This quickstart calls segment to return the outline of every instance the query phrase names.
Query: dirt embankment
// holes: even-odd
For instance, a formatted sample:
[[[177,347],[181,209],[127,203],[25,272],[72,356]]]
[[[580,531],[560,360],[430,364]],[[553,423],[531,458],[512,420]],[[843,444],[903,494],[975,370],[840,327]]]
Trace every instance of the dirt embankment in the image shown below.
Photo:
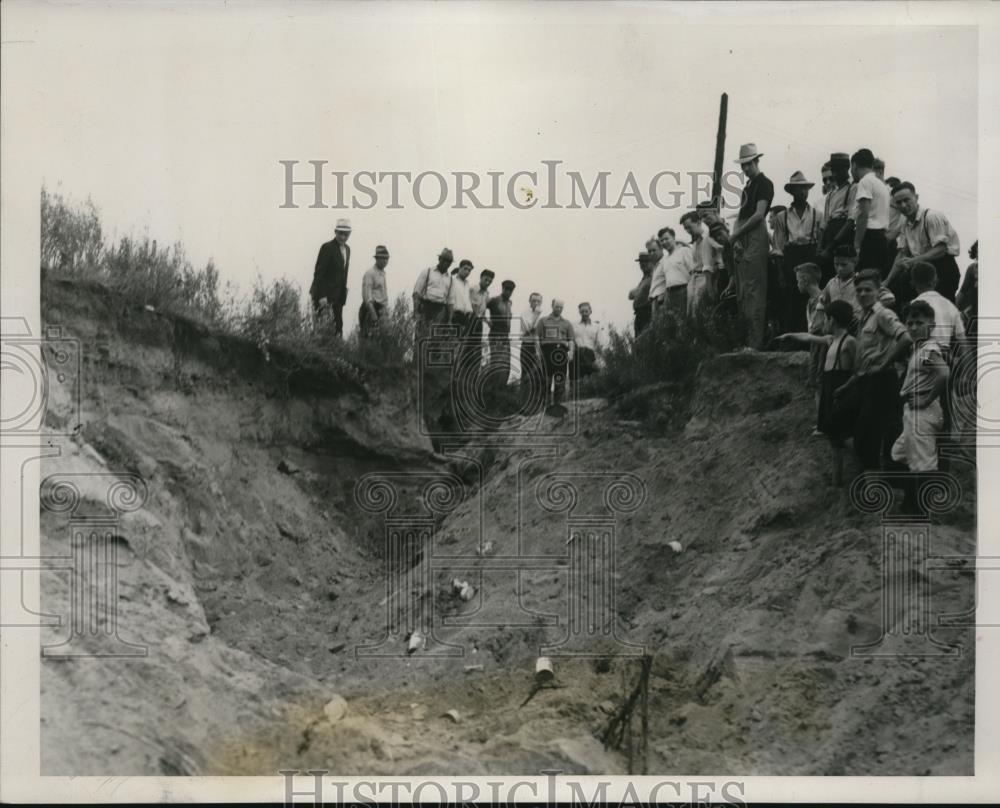
[[[294,371],[294,358],[208,333],[187,322],[125,307],[97,289],[46,282],[42,316],[83,341],[82,428],[42,468],[46,475],[132,473],[146,481],[149,498],[117,524],[119,635],[149,648],[146,657],[46,659],[42,669],[42,745],[44,774],[266,774],[285,768],[326,768],[343,774],[600,772],[624,772],[627,757],[598,740],[639,666],[635,657],[616,655],[643,645],[654,656],[649,692],[649,772],[729,771],[750,774],[968,774],[973,770],[973,631],[935,627],[935,637],[964,649],[961,658],[855,658],[849,648],[878,639],[881,622],[882,525],[829,484],[826,448],[809,438],[812,406],[801,355],[723,356],[701,368],[693,398],[680,402],[665,388],[632,397],[633,412],[675,414],[632,421],[602,402],[588,402],[573,424],[510,425],[485,444],[455,449],[447,462],[434,453],[420,426],[411,382],[368,387],[310,367]],[[525,705],[538,648],[562,642],[576,587],[602,578],[597,599],[615,591],[613,635],[580,631],[577,658],[555,657],[559,688],[540,691]],[[392,548],[381,516],[358,507],[355,482],[375,471],[397,486],[401,530],[433,529],[434,538],[411,557],[423,575],[386,576]],[[955,469],[967,492],[958,507],[931,527],[930,550],[936,557],[974,553],[974,478],[970,469]],[[959,566],[923,574],[935,614],[972,608],[973,575]],[[356,657],[362,645],[403,653],[408,625],[386,615],[399,602],[434,625],[423,656]],[[574,578],[572,530],[609,531],[615,564],[593,562]],[[67,553],[70,540],[68,514],[42,510],[43,552]],[[43,575],[44,611],[65,614],[71,591],[69,572]],[[53,386],[48,423],[56,432],[72,417],[71,400]],[[337,694],[347,699],[347,716],[332,722],[322,709]],[[458,575],[475,586],[472,600],[453,597],[449,581]],[[451,480],[452,493],[426,493],[434,479]],[[102,497],[97,481],[84,487],[84,502]]]

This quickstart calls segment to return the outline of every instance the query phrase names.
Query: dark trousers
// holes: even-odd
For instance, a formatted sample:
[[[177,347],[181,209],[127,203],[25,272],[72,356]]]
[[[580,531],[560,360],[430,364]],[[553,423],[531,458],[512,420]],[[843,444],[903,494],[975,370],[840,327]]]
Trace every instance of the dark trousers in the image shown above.
[[[545,389],[547,394],[550,387],[554,386],[553,399],[554,404],[560,405],[565,396],[567,374],[568,356],[566,347],[561,344],[542,344],[543,361],[545,376]]]
[[[536,343],[532,340],[529,344],[522,344],[520,351],[520,364],[521,370],[520,385],[522,402],[525,408],[521,411],[527,414],[533,414],[537,409],[537,405],[544,402],[548,396],[545,387],[545,371],[542,360],[536,352]]]
[[[339,336],[343,335],[343,304],[339,304],[329,303],[329,298],[326,307],[321,307],[318,299],[313,297],[313,307],[315,315],[319,316],[324,312],[330,312],[333,318],[335,327],[335,334]]]
[[[889,261],[889,246],[885,236],[885,231],[868,229],[863,237],[858,257],[857,271],[871,268],[878,269],[883,280],[887,277],[890,268]]]
[[[593,374],[596,370],[596,354],[591,348],[577,346],[573,363],[573,372],[576,378],[582,378]]]
[[[368,306],[363,302],[359,310],[359,327],[361,338],[369,338],[374,336],[377,332],[378,327],[385,313],[385,305],[377,302],[372,302],[376,312],[375,318],[373,319]]]
[[[648,303],[634,309],[634,328],[636,337],[648,326],[651,321],[652,315],[652,305]]]
[[[806,330],[806,306],[808,302],[808,294],[799,292],[797,286],[795,268],[801,264],[815,262],[817,249],[816,244],[787,244],[784,249],[784,256],[781,263],[780,318],[782,332],[802,332]]]
[[[865,470],[878,470],[891,464],[891,447],[902,431],[901,414],[901,403],[899,397],[900,382],[894,370],[890,368],[880,373],[859,377],[859,409],[854,431],[854,448]]]
[[[949,255],[932,261],[937,271],[937,282],[936,291],[954,304],[956,295],[958,290],[960,278],[960,270],[954,257]]]

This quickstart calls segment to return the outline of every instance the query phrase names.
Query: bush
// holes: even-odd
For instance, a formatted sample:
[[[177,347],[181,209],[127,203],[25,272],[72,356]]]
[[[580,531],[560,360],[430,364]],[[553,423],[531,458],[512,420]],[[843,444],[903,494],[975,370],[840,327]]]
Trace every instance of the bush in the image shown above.
[[[61,195],[50,193],[43,187],[41,194],[41,269],[58,277],[95,281],[110,287],[135,304],[184,315],[209,324],[221,325],[226,317],[226,307],[220,297],[218,272],[211,259],[204,269],[195,269],[187,258],[180,243],[164,248],[148,236],[138,239],[124,235],[116,243],[104,240],[98,211],[90,199],[75,207],[65,201]]]
[[[41,264],[43,271],[56,272],[67,275],[80,275],[97,272],[104,253],[104,243],[99,216],[96,208],[90,199],[77,209],[67,204],[61,196],[51,194],[43,187],[41,193],[41,231],[40,246]]]
[[[631,327],[620,330],[611,327],[607,345],[601,347],[602,369],[596,374],[581,381],[578,396],[599,395],[616,398],[647,385],[669,382],[683,384],[692,380],[699,364],[708,357],[734,349],[743,343],[745,330],[724,302],[714,308],[704,307],[696,318],[679,320],[669,313],[659,314],[636,339]]]

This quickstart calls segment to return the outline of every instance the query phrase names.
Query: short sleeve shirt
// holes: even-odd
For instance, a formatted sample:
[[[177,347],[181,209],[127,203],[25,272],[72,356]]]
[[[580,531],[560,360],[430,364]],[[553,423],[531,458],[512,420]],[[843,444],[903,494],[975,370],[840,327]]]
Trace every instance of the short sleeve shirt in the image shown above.
[[[869,311],[862,314],[858,338],[858,361],[859,373],[863,375],[870,373],[876,366],[885,362],[900,337],[907,332],[895,313],[876,302]]]
[[[664,294],[667,286],[666,279],[665,263],[663,257],[656,265],[651,274],[649,293],[649,297],[654,298],[658,298]]]
[[[482,291],[478,285],[474,288],[470,288],[469,295],[473,313],[478,317],[484,316],[487,303],[490,297],[489,293],[489,289]]]
[[[950,349],[955,341],[965,337],[965,328],[961,314],[956,306],[936,291],[930,291],[919,294],[915,299],[927,302],[933,308],[935,315],[935,323],[931,331],[931,338],[946,349]]]
[[[873,172],[869,172],[857,182],[854,200],[851,210],[851,216],[856,222],[859,214],[860,208],[858,203],[862,200],[869,200],[870,204],[867,225],[867,229],[874,230],[884,230],[888,228],[889,222],[889,204],[890,200],[888,187]]]
[[[744,221],[755,213],[759,201],[765,201],[765,211],[770,208],[774,195],[774,185],[763,173],[759,174],[749,181],[743,189],[738,217],[738,221]]]
[[[900,391],[901,398],[909,398],[915,394],[927,393],[933,385],[934,375],[931,368],[935,366],[940,366],[944,364],[943,352],[940,345],[930,338],[914,348],[910,359],[907,365],[906,375]]]
[[[388,297],[385,272],[374,265],[366,271],[362,280],[362,299],[365,304],[370,302],[381,305],[386,305],[388,302]]]
[[[678,244],[672,253],[665,255],[660,264],[664,267],[665,283],[666,288],[683,285],[687,286],[694,263],[691,248],[685,245]],[[701,238],[703,242],[708,238],[707,234]]]
[[[438,303],[448,303],[450,296],[450,291],[453,280],[452,276],[446,271],[442,273],[435,267],[429,267],[419,275],[413,292],[423,300]]]
[[[945,244],[947,248],[947,255],[959,256],[960,244],[958,236],[945,215],[930,209],[919,209],[913,221],[906,220],[897,239],[897,246],[910,257],[924,254],[937,244]]]
[[[472,310],[468,280],[455,276],[451,288],[449,301],[454,311],[467,314],[471,314]]]
[[[575,335],[573,326],[567,319],[550,314],[539,319],[535,330],[542,344],[565,343],[574,343]]]

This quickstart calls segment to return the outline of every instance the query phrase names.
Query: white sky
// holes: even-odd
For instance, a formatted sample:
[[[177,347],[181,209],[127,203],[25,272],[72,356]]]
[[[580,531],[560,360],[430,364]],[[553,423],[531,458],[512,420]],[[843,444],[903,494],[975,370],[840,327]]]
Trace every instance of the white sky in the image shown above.
[[[887,162],[889,173],[915,182],[923,203],[947,213],[961,237],[963,253],[977,236],[977,32],[971,27],[721,26],[694,10],[698,24],[678,19],[669,5],[614,7],[486,5],[257,5],[36,7],[10,47],[29,49],[31,70],[20,72],[21,88],[41,123],[35,144],[47,186],[77,200],[91,195],[109,233],[147,232],[165,243],[180,239],[197,266],[213,257],[223,277],[249,289],[255,275],[292,278],[307,290],[319,244],[330,237],[337,216],[351,217],[353,255],[346,320],[354,324],[362,276],[377,243],[390,247],[389,293],[410,292],[416,275],[444,246],[518,283],[515,309],[525,308],[529,290],[594,303],[596,319],[624,325],[631,317],[627,292],[639,278],[634,257],[658,226],[676,225],[682,211],[518,210],[386,210],[387,194],[373,211],[310,210],[303,190],[298,210],[284,210],[281,159],[322,159],[343,171],[541,170],[542,159],[561,159],[563,170],[609,171],[612,201],[630,169],[644,186],[658,170],[711,170],[720,92],[729,92],[727,169],[742,142],[754,141],[765,154],[761,165],[787,203],[782,187],[795,169],[816,181],[830,152],[869,147]],[[17,20],[22,6],[7,7],[5,21]]]

